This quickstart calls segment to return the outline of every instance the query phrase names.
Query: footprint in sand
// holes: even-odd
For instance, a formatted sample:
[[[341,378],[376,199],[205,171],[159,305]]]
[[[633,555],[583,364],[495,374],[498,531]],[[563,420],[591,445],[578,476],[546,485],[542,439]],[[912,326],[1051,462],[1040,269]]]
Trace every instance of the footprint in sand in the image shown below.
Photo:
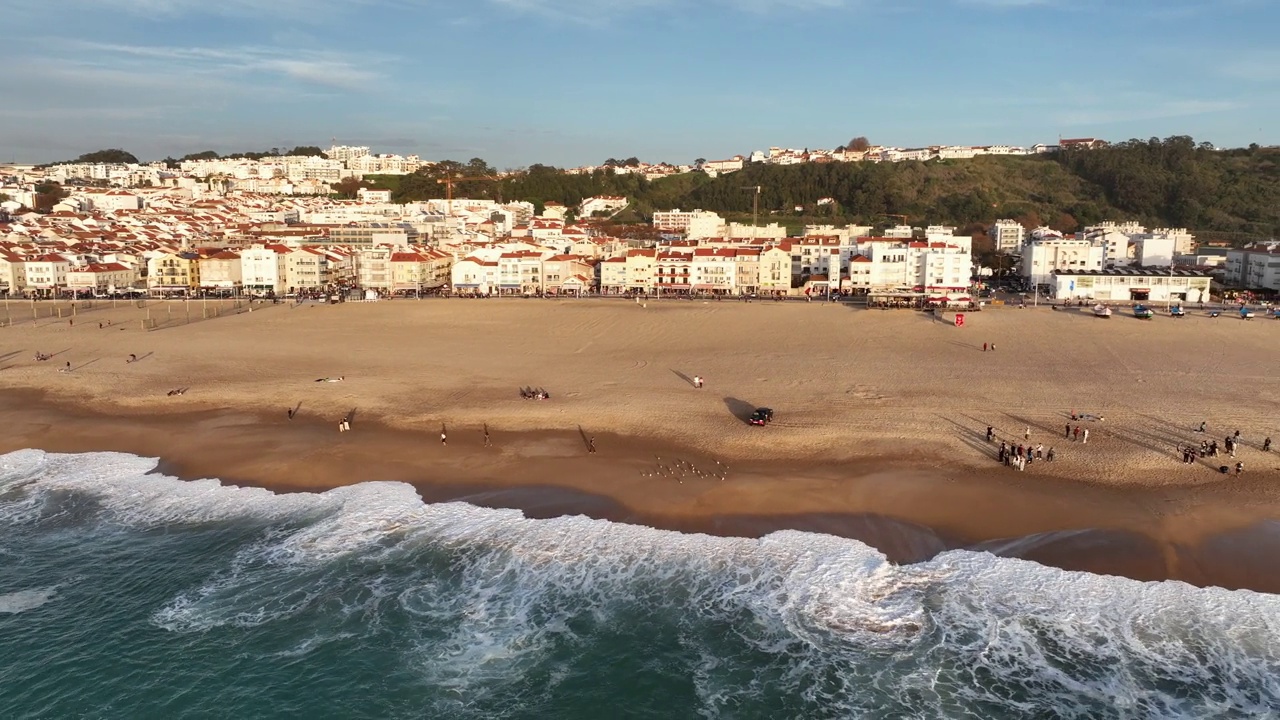
[[[868,400],[882,400],[885,396],[876,391],[873,387],[862,385],[857,385],[846,391],[846,394],[850,394],[861,399]]]

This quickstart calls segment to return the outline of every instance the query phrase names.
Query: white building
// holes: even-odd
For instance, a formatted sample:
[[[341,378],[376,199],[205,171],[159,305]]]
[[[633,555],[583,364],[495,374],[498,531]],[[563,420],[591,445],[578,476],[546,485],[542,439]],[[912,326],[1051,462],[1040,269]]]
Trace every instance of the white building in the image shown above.
[[[1120,268],[1094,271],[1057,271],[1051,277],[1051,295],[1056,300],[1085,300],[1103,302],[1144,303],[1174,303],[1178,302],[1197,303],[1209,300],[1211,279],[1208,274],[1200,271],[1174,270],[1157,268],[1139,269]]]
[[[1029,242],[1024,247],[1020,269],[1020,274],[1034,284],[1044,284],[1050,282],[1052,275],[1055,271],[1100,271],[1103,267],[1103,248],[1086,240],[1078,239],[1048,238]]]
[[[287,273],[285,255],[274,246],[254,245],[240,253],[242,281],[244,289],[249,292],[265,293],[269,291],[277,295],[282,295],[287,289]]]
[[[119,263],[104,263],[100,264],[90,264],[81,268],[70,269],[65,275],[67,289],[76,292],[89,292],[99,296],[115,291],[132,288],[137,280],[137,275],[133,269]]]
[[[1280,290],[1280,243],[1265,243],[1242,249],[1235,249],[1227,251],[1225,284],[1237,288]]]
[[[578,218],[591,218],[597,214],[608,215],[618,212],[626,208],[629,203],[627,198],[619,196],[598,196],[584,199],[579,207]]]
[[[1006,219],[997,221],[991,228],[990,235],[995,251],[1001,253],[1017,253],[1022,246],[1025,236],[1025,228],[1018,222]]]
[[[1137,265],[1142,267],[1165,266],[1172,265],[1175,252],[1175,237],[1148,235],[1132,242],[1134,259]]]
[[[725,230],[725,220],[715,213],[698,210],[687,212],[677,209],[669,212],[655,212],[653,218],[653,226],[658,229],[685,234],[688,238],[693,239],[716,237],[722,237]]]

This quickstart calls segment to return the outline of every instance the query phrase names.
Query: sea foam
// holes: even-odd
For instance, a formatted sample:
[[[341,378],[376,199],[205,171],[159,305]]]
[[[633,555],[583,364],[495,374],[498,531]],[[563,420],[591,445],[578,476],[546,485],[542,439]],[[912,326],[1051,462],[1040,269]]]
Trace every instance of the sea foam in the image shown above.
[[[1148,583],[1060,570],[980,552],[951,551],[922,563],[900,567],[858,541],[791,530],[752,540],[685,534],[580,517],[530,520],[515,510],[484,509],[460,503],[425,505],[410,485],[374,481],[310,495],[225,486],[214,480],[186,482],[154,473],[157,461],[109,452],[72,456],[25,451],[0,457],[0,505],[22,505],[27,518],[33,503],[56,492],[93,496],[102,523],[145,528],[237,521],[259,524],[260,533],[199,585],[180,592],[154,613],[154,624],[175,633],[267,625],[306,613],[338,616],[336,633],[362,633],[391,615],[422,625],[405,657],[429,686],[453,690],[438,700],[447,711],[479,706],[536,674],[544,693],[554,693],[565,648],[589,646],[586,628],[607,628],[624,617],[673,617],[692,658],[689,673],[708,717],[771,694],[837,715],[883,712],[887,708],[933,708],[921,715],[943,717],[995,707],[1033,715],[1050,708],[1062,716],[1181,717],[1266,715],[1280,707],[1280,598],[1251,592],[1199,589],[1177,582]],[[746,677],[734,665],[746,653],[762,659]]]

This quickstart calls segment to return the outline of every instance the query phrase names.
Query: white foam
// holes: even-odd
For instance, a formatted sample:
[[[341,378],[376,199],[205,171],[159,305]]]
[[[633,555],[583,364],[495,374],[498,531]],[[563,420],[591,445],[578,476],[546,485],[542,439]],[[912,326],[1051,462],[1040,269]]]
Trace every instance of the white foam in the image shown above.
[[[56,597],[57,586],[52,586],[43,588],[24,590],[0,595],[0,614],[16,614],[28,611],[43,606]]]
[[[448,688],[470,703],[501,692],[540,668],[540,677],[561,677],[546,667],[556,647],[585,641],[569,629],[584,619],[604,625],[628,609],[664,610],[720,631],[729,645],[774,659],[766,676],[745,681],[734,672],[732,658],[703,657],[690,671],[707,715],[737,706],[754,693],[785,693],[838,715],[875,714],[887,701],[961,708],[1004,707],[1059,708],[1065,717],[1115,713],[1140,716],[1195,717],[1210,714],[1266,714],[1280,699],[1280,597],[1074,573],[983,553],[957,551],[911,566],[893,566],[881,553],[857,541],[794,531],[778,532],[758,540],[683,534],[578,517],[530,520],[517,511],[484,509],[458,503],[425,506],[408,484],[368,482],[319,494],[279,494],[203,481],[187,483],[152,473],[156,461],[116,454],[61,456],[25,452],[0,458],[0,482],[30,481],[18,495],[55,490],[93,494],[110,521],[145,527],[250,519],[264,523],[263,534],[199,586],[179,594],[153,617],[158,626],[178,632],[266,624],[312,610],[372,622],[388,611],[419,619],[425,630],[409,660],[433,687]],[[1180,686],[1212,688],[1200,694],[1170,691]]]

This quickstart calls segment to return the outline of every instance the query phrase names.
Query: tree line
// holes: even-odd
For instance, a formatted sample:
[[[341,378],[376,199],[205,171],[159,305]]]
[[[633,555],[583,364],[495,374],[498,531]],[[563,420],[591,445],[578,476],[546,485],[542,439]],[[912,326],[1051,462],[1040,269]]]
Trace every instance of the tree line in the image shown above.
[[[1076,149],[1036,156],[984,156],[963,160],[887,163],[812,163],[782,166],[754,162],[737,172],[712,178],[698,172],[649,180],[638,174],[613,172],[625,161],[587,174],[575,174],[542,164],[499,175],[480,157],[465,163],[448,161],[425,167],[410,175],[366,177],[376,186],[391,189],[395,200],[403,202],[446,197],[442,178],[469,178],[453,183],[454,196],[530,201],[540,208],[551,200],[572,207],[595,195],[622,195],[633,201],[627,217],[645,222],[656,209],[700,209],[741,216],[750,214],[758,186],[761,222],[800,216],[874,225],[905,216],[910,224],[988,225],[1000,218],[1013,218],[1030,227],[1045,225],[1067,232],[1105,220],[1135,220],[1151,227],[1186,227],[1194,231],[1253,236],[1280,234],[1280,148],[1217,149],[1183,135],[1164,139],[1132,140],[1097,149]],[[854,138],[850,146],[865,146],[866,138]]]

